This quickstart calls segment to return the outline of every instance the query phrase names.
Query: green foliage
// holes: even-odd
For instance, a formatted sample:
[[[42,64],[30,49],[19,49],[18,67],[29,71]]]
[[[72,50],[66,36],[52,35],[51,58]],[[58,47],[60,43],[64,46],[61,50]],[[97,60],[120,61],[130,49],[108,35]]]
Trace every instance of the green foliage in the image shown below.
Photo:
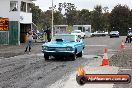
[[[76,10],[76,9],[74,4],[70,4],[65,7],[60,6],[58,11],[54,11],[54,25],[73,25],[92,25],[93,32],[94,31],[108,31],[115,30],[119,31],[122,35],[126,34],[127,30],[130,28],[132,28],[132,10],[129,9],[128,6],[124,5],[123,6],[119,4],[120,5],[115,6],[109,14],[108,9],[108,7],[101,8],[103,7],[99,5],[95,6],[94,10],[92,11],[86,10],[88,9]],[[39,28],[40,29],[45,29],[51,27],[52,14],[51,10],[43,11],[37,6],[33,5],[32,8],[33,17],[33,21]],[[64,7],[65,10],[65,14],[62,14],[61,12]],[[104,9],[104,13],[103,11]]]
[[[94,31],[103,31],[104,30],[103,26],[104,28],[104,20],[102,11],[102,7],[98,5],[94,8],[94,9],[91,14],[91,18],[92,24]]]
[[[77,11],[73,10],[69,12],[66,14],[66,20],[68,25],[75,25],[77,21],[77,13],[78,15]]]
[[[90,14],[89,10],[85,9],[81,9],[83,10],[79,11],[79,18],[78,16],[79,19],[78,24],[87,25],[87,24],[91,24],[91,17],[90,19],[91,12]]]
[[[59,11],[55,11],[54,14],[54,25],[59,25],[57,24],[62,25],[63,23],[63,16]]]
[[[130,17],[131,19],[131,13],[129,8],[127,8],[129,7],[125,5],[123,6],[119,4],[120,5],[115,6],[113,10],[111,11],[110,18],[110,24],[111,30],[118,30],[121,34],[122,35],[126,35],[127,31],[129,28],[130,26],[131,28],[131,22]]]
[[[42,19],[41,20],[42,16],[42,12],[41,8],[40,10],[38,6],[32,5],[32,14],[33,12],[32,16],[33,20],[32,18],[34,24],[35,24],[39,27],[43,25],[38,23],[41,23]]]
[[[129,24],[129,27],[132,28],[132,9],[130,12]]]

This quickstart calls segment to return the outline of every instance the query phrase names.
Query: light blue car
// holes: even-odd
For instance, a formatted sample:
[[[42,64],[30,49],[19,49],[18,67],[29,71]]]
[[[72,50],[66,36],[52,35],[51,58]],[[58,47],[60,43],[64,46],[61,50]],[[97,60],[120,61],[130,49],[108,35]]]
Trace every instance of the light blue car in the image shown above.
[[[78,35],[70,34],[56,34],[52,40],[51,42],[44,43],[42,46],[42,51],[44,54],[44,56],[45,60],[49,60],[50,56],[52,56],[56,58],[60,57],[64,57],[68,59],[73,61],[74,60],[75,60],[77,56],[80,57],[82,57],[82,52],[85,47],[85,45],[83,41]]]

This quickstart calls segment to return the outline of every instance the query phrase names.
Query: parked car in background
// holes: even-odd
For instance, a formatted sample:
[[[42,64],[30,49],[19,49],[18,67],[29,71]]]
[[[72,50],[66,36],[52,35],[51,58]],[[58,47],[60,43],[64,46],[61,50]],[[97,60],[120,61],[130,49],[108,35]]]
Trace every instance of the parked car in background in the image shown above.
[[[113,37],[118,37],[119,39],[119,32],[117,31],[111,31],[109,35],[111,39]]]
[[[72,34],[56,34],[52,40],[51,42],[46,43],[42,45],[42,51],[44,54],[44,56],[45,60],[49,60],[50,56],[52,56],[56,58],[60,57],[64,57],[69,59],[70,60],[75,60],[76,58],[76,56],[81,57],[82,57],[82,52],[85,47],[84,42],[83,43],[82,39],[79,38],[78,35]]]
[[[82,39],[83,38],[84,40],[85,37],[85,33],[83,32],[80,31],[82,30],[75,30],[71,32],[71,34],[80,35]]]
[[[108,35],[108,32],[101,31],[97,31],[92,33],[91,32],[91,36],[104,36]]]
[[[127,34],[126,40],[125,43],[131,43],[132,41],[132,31],[129,31]]]

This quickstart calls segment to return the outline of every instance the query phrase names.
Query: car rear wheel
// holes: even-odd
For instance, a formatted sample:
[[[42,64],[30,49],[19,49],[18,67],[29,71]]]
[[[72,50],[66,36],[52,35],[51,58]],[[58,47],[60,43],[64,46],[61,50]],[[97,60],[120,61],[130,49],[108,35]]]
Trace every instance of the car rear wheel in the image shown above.
[[[44,56],[45,60],[49,60],[49,55],[44,54]]]

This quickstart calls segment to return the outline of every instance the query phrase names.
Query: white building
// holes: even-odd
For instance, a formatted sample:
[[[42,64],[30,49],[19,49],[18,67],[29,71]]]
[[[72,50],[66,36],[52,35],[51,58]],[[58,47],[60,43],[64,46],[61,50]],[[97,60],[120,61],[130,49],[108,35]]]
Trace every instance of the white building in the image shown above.
[[[75,25],[71,26],[65,25],[54,25],[55,34],[56,33],[69,33],[74,30],[82,30],[80,31],[85,32],[86,37],[90,37],[91,35],[91,25]]]
[[[55,28],[54,33],[67,33],[68,27],[68,25],[54,25],[54,30]]]
[[[1,11],[0,16],[2,18],[8,18],[9,20],[9,27],[8,31],[0,31],[0,41],[4,38],[3,42],[1,43],[4,43],[4,41],[6,45],[6,43],[9,44],[20,44],[20,42],[25,42],[25,36],[28,30],[31,29],[32,29],[32,19],[31,6],[35,0],[0,0],[0,13]]]
[[[91,25],[73,25],[73,30],[82,30],[80,31],[85,32],[86,37],[90,37],[91,35]]]

